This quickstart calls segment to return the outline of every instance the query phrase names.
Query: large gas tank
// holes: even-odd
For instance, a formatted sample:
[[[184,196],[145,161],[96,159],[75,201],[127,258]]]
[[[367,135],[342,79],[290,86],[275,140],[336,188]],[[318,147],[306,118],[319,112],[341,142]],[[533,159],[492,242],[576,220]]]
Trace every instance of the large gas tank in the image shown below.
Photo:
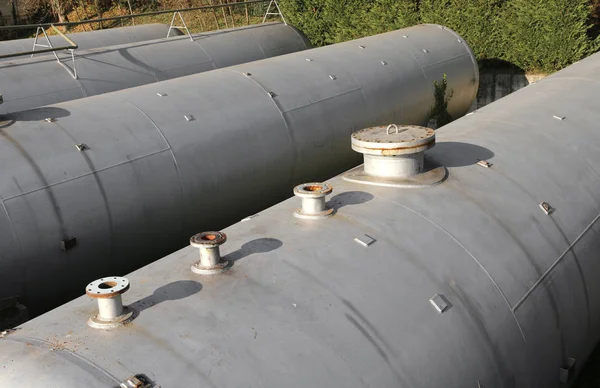
[[[69,54],[59,53],[60,63],[52,56],[46,56],[14,60],[9,62],[0,62],[0,89],[4,102],[0,106],[0,115],[124,89],[239,64],[295,52],[311,48],[310,44],[303,34],[293,27],[282,23],[269,23],[192,35],[192,40],[187,35],[85,50],[75,50],[74,62]]]
[[[475,97],[478,85],[478,66],[467,44],[450,30],[436,25],[423,25],[345,43],[291,54],[10,115],[0,132],[0,195],[4,209],[0,214],[0,297],[20,296],[34,316],[77,295],[84,284],[104,273],[127,273],[185,245],[190,234],[198,229],[223,227],[286,198],[294,184],[309,179],[324,179],[361,162],[348,147],[348,137],[353,131],[366,126],[392,122],[423,124],[428,121],[434,102],[434,82],[446,77],[453,93],[447,108],[454,118],[466,113]],[[61,287],[51,286],[60,280]]]
[[[300,184],[294,192],[302,198],[289,199],[219,232],[201,233],[190,240],[196,247],[187,247],[124,277],[106,276],[80,290],[86,295],[6,333],[0,343],[0,386],[13,387],[57,386],[62,388],[115,386],[134,387],[140,380],[156,386],[339,387],[559,388],[571,385],[600,337],[600,237],[600,149],[599,73],[600,53],[437,130],[399,126],[353,135],[352,146],[368,155],[365,164],[329,181]]]

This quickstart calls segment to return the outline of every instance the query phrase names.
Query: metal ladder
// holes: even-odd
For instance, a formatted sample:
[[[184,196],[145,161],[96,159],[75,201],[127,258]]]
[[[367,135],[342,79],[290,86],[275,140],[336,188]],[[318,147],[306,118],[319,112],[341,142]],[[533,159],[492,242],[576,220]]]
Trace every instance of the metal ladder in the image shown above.
[[[275,15],[280,16],[283,22],[287,25],[287,23],[282,13],[276,0],[271,0],[268,7],[265,15],[264,16],[262,23],[265,23],[266,20],[269,15]],[[275,5],[277,12],[270,12],[273,5]]]

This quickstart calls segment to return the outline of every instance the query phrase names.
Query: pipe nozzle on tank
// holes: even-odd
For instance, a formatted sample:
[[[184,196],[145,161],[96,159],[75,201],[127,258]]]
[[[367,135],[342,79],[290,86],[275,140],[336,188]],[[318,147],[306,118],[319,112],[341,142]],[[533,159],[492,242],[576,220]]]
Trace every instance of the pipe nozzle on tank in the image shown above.
[[[227,237],[225,233],[216,231],[210,231],[197,234],[190,238],[190,245],[199,249],[200,260],[196,262],[192,265],[191,270],[195,273],[203,275],[207,275],[219,273],[225,271],[231,266],[232,262],[221,258],[219,246],[223,244],[227,241]]]
[[[430,128],[410,125],[402,126],[392,124],[387,127],[383,126],[368,128],[353,133],[351,139],[352,150],[364,154],[364,165],[351,170],[342,177],[346,180],[353,182],[380,186],[409,188],[410,187],[424,187],[438,184],[445,179],[447,172],[444,167],[438,167],[426,171],[425,164],[425,151],[435,146],[435,131]]]
[[[313,182],[299,185],[294,188],[294,195],[302,199],[302,207],[294,212],[294,217],[305,219],[321,219],[332,215],[335,209],[327,208],[325,199],[327,195],[331,194],[333,190],[330,184]]]
[[[91,298],[97,300],[98,306],[98,313],[91,316],[88,321],[88,325],[93,328],[102,329],[111,329],[122,325],[128,322],[134,313],[123,306],[121,295],[129,289],[130,285],[129,280],[123,277],[106,277],[97,280],[87,285],[86,290],[86,295]]]
[[[422,173],[424,169],[424,152],[435,145],[435,133],[433,129],[416,126],[398,126],[394,124],[385,127],[368,128],[354,133],[351,138],[352,149],[364,155],[364,170],[367,175],[385,178],[407,178]]]

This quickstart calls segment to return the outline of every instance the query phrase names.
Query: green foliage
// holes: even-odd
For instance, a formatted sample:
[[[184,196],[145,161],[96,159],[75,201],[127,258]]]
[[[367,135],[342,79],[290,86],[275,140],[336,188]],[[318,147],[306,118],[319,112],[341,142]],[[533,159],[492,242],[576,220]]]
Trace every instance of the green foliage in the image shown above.
[[[304,32],[315,46],[337,43],[362,37],[394,30],[419,23],[418,6],[419,0],[280,0],[279,3],[283,13],[290,22]]]
[[[281,8],[289,22],[302,30],[316,47],[385,32],[421,23],[436,23],[452,28],[467,41],[480,62],[508,62],[527,71],[551,72],[562,68],[600,49],[600,26],[596,25],[596,30],[591,30],[591,21],[595,20],[600,24],[599,0],[279,0]]]
[[[562,68],[588,55],[598,48],[598,39],[593,40],[587,35],[591,27],[590,21],[590,5],[589,0],[510,0],[507,4],[504,14],[506,40],[510,47],[506,54],[506,59],[525,69],[547,72],[551,72]]]
[[[434,121],[437,129],[438,128],[449,123],[453,120],[447,109],[449,100],[452,99],[453,91],[447,92],[447,77],[445,73],[441,81],[433,81],[434,87],[434,105],[431,109],[430,114],[430,120]]]
[[[501,9],[506,0],[421,0],[420,14],[422,23],[433,23],[446,26],[456,31],[467,41],[479,60],[483,60],[501,58],[503,53],[503,22],[501,18]]]

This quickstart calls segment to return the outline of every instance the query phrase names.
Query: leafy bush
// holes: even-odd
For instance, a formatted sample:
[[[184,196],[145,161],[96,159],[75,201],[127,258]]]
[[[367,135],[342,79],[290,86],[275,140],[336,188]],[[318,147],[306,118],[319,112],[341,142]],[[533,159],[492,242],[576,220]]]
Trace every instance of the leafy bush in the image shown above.
[[[599,20],[598,11],[600,0],[280,0],[280,5],[288,21],[302,30],[315,46],[340,42],[393,30],[420,23],[435,23],[450,27],[466,39],[480,62],[493,61],[508,62],[525,70],[549,72],[558,70],[600,49],[600,38],[598,25],[593,31],[591,20]]]
[[[505,59],[524,69],[547,72],[551,72],[565,67],[574,62],[579,60],[597,50],[600,40],[590,38],[588,32],[592,26],[590,22],[591,17],[589,0],[509,0],[503,14],[505,39],[508,47],[505,53]]]

